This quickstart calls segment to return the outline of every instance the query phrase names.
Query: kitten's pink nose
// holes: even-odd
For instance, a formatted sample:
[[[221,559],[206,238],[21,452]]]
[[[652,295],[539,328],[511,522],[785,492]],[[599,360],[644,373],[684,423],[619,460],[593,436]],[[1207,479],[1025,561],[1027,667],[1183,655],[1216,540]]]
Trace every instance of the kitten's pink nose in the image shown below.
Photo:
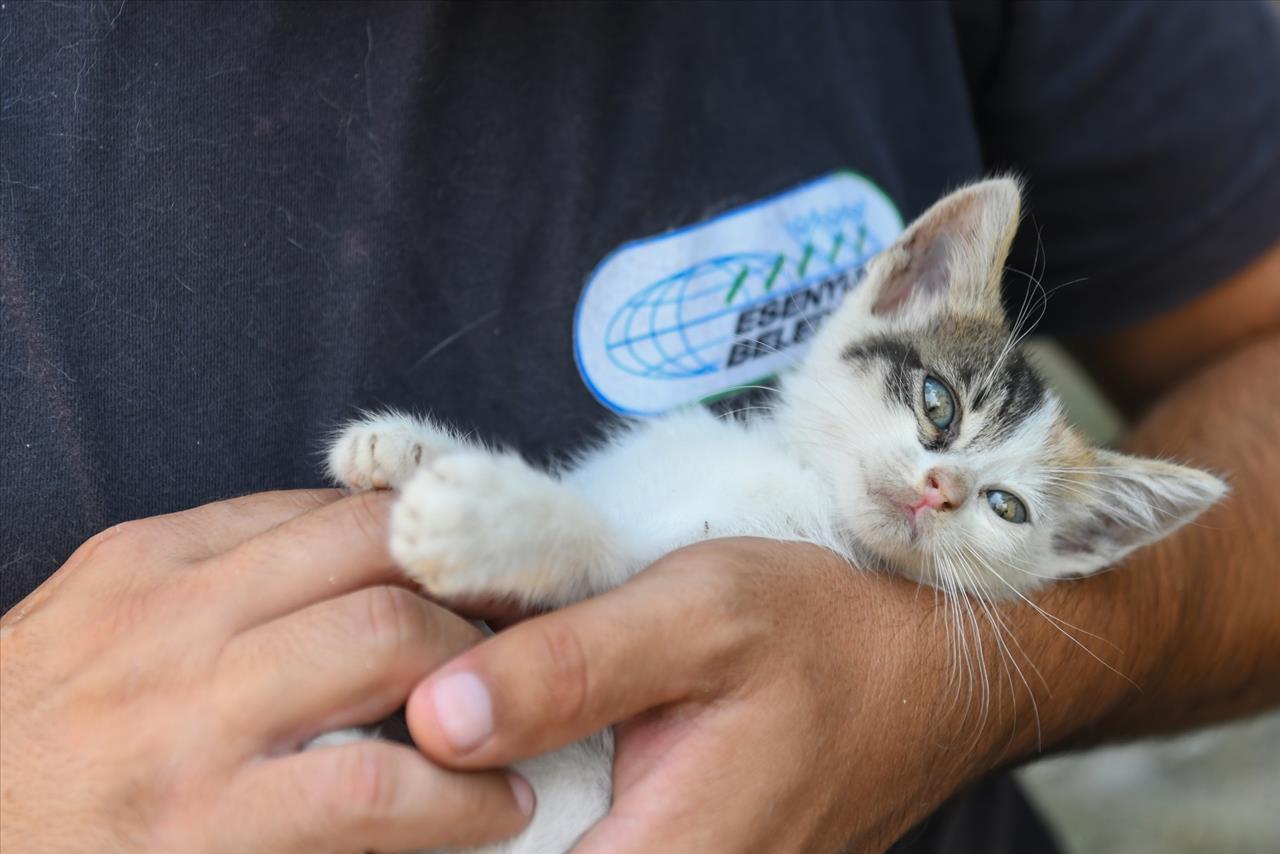
[[[961,475],[949,469],[936,468],[930,470],[925,476],[920,496],[916,504],[911,507],[913,514],[918,516],[919,512],[926,507],[938,511],[950,511],[958,508],[964,503],[968,490],[967,480]]]

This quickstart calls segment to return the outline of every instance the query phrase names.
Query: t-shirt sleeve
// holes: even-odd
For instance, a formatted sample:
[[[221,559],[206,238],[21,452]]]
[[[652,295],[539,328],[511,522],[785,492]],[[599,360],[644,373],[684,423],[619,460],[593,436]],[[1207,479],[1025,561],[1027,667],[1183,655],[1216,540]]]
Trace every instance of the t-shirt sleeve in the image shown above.
[[[1025,3],[956,7],[961,38],[986,54],[967,56],[968,75],[988,168],[1015,170],[1028,180],[1028,218],[1021,229],[1011,268],[1040,274],[1052,295],[1040,330],[1068,335],[1103,332],[1158,315],[1214,287],[1280,241],[1280,11],[1267,0],[1256,2]],[[1016,309],[1028,285],[1016,272],[1007,277],[1009,299]]]

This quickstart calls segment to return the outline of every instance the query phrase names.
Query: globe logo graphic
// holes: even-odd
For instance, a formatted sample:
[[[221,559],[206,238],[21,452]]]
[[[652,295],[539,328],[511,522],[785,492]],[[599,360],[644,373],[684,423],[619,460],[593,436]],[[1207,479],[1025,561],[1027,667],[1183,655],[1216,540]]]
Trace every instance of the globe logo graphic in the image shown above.
[[[862,281],[865,265],[903,232],[903,221],[892,201],[870,180],[843,169],[696,223],[623,243],[601,260],[585,283],[573,319],[573,356],[586,387],[601,404],[627,417],[646,417],[720,399],[765,381],[802,359],[820,326]]]
[[[728,255],[704,261],[646,287],[626,301],[613,316],[606,330],[606,345],[612,362],[630,374],[653,379],[672,379],[695,376],[716,371],[720,365],[705,357],[721,348],[734,336],[733,320],[749,300],[765,294],[769,300],[796,286],[791,274],[774,272],[776,281],[766,290],[765,285],[779,256],[775,252]],[[731,299],[734,288],[746,299]]]
[[[846,231],[838,226],[849,226],[849,212],[845,209],[825,234],[819,234],[813,222],[799,223],[808,239],[794,258],[780,252],[753,252],[729,254],[705,260],[646,286],[625,301],[611,317],[606,329],[605,346],[612,363],[632,376],[660,380],[681,379],[713,373],[723,368],[718,359],[738,333],[738,316],[754,307],[782,299],[846,271],[857,270],[882,248],[880,243],[859,221]]]

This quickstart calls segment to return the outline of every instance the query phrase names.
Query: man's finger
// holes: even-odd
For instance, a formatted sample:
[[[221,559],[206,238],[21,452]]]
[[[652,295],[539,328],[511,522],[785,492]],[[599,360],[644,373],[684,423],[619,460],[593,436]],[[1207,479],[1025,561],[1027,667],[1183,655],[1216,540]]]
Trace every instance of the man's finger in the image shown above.
[[[431,764],[413,749],[396,744],[369,740],[308,751],[252,765],[230,788],[215,819],[228,834],[226,851],[269,851],[275,854],[312,854],[323,851],[405,851],[440,847],[471,846],[498,841],[522,830],[533,810],[533,795],[526,782],[505,772],[461,773],[447,771]]]
[[[555,749],[640,712],[711,689],[705,682],[709,660],[726,652],[725,636],[714,630],[694,630],[716,612],[706,585],[671,586],[671,574],[644,573],[619,589],[559,611],[522,622],[463,654],[413,691],[406,713],[416,743],[433,759],[458,768],[495,767]]]
[[[378,720],[400,707],[413,686],[430,672],[483,638],[479,630],[463,619],[401,587],[375,586],[326,600],[238,635],[229,642],[219,659],[214,688],[219,703],[232,720],[245,722],[232,728],[268,743],[253,745],[253,749],[269,751],[282,744],[296,744],[320,733]]]
[[[222,553],[287,521],[335,502],[344,496],[338,489],[298,489],[263,492],[210,503],[189,510],[158,517],[153,521],[170,523],[190,544],[191,557],[202,558]]]
[[[369,585],[406,582],[388,552],[388,513],[395,496],[385,492],[372,492],[344,498],[291,519],[239,545],[211,561],[213,596],[237,602],[230,611],[233,630],[243,630],[322,601]]]
[[[110,526],[83,543],[66,562],[5,616],[6,622],[14,622],[37,611],[55,590],[70,584],[66,589],[78,594],[64,601],[99,602],[103,587],[114,589],[120,584],[118,574],[100,571],[83,576],[76,571],[105,549],[118,551],[126,558],[111,564],[128,573],[130,584],[169,583],[177,579],[173,563],[192,563],[217,554],[288,521],[339,499],[342,493],[331,489],[269,491],[206,504],[192,509]]]

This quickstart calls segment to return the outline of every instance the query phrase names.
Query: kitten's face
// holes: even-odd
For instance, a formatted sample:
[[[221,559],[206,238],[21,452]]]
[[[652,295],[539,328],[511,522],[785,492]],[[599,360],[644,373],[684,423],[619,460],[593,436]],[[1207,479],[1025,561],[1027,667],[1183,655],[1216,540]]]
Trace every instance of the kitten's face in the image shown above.
[[[852,341],[818,380],[823,386],[808,413],[816,428],[840,440],[823,464],[850,534],[894,570],[931,584],[1005,593],[1038,580],[1056,519],[1062,517],[1059,505],[1075,486],[1070,472],[1086,462],[1086,451],[1062,423],[1057,402],[1020,352],[1004,350],[1010,335],[1003,328],[978,319],[947,318],[922,329],[892,328]]]
[[[1058,403],[1014,342],[999,302],[999,277],[1017,219],[1018,188],[1012,181],[990,181],[953,194],[925,214],[874,264],[865,282],[822,330],[806,363],[786,381],[781,421],[805,456],[827,478],[848,534],[867,552],[897,572],[939,586],[1008,596],[1048,579],[1095,571],[1190,520],[1224,492],[1221,482],[1203,472],[1090,448],[1064,423]]]

